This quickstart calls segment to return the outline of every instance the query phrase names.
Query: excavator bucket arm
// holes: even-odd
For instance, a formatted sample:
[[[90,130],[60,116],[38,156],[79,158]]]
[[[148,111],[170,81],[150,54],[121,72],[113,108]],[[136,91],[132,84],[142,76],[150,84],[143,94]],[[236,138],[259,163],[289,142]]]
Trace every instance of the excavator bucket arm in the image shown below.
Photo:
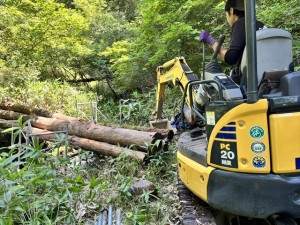
[[[156,100],[156,112],[155,110],[156,117],[156,121],[150,121],[150,125],[154,127],[161,128],[165,128],[165,129],[169,128],[169,124],[168,120],[162,120],[163,104],[165,98],[164,94],[167,83],[171,82],[175,85],[178,85],[183,92],[186,85],[189,81],[195,80],[199,80],[198,76],[192,72],[183,57],[177,57],[165,63],[161,66],[157,67],[157,81],[158,87],[157,85]],[[188,101],[189,97],[187,95],[187,104],[188,108],[192,108],[191,107]],[[196,91],[198,87],[195,87]]]

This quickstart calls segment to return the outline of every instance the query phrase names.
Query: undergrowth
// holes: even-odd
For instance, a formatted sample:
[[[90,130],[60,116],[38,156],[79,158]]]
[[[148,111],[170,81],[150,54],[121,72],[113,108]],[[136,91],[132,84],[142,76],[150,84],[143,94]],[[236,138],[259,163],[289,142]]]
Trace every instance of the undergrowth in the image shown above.
[[[54,156],[55,146],[50,148],[36,141],[28,144],[18,144],[0,149],[0,225],[27,224],[86,224],[94,224],[102,209],[106,209],[111,205],[116,209],[122,209],[122,224],[153,225],[175,224],[179,213],[179,203],[176,191],[177,180],[176,175],[177,166],[175,152],[175,143],[170,143],[168,150],[161,153],[154,158],[146,165],[122,155],[117,158],[106,157],[82,150],[77,156],[68,158]],[[26,90],[17,87],[9,86],[0,87],[0,100],[44,108],[71,116],[76,115],[75,102],[76,97],[82,101],[93,101],[94,97],[90,92],[79,91],[68,84],[56,81],[52,82],[34,82],[30,80],[24,86]],[[131,98],[116,102],[111,99],[99,97],[98,112],[99,123],[116,126],[143,127],[147,129],[149,120],[155,119],[154,111],[156,98],[155,91],[144,94],[134,92]],[[181,96],[174,98],[178,90],[169,88],[166,92],[165,117],[171,117],[178,108]],[[130,186],[141,179],[145,179],[153,183],[157,191],[155,195],[148,190],[138,195],[133,195],[130,190]],[[22,128],[27,124],[21,124],[19,119],[19,128],[15,129],[14,139],[18,141],[18,135],[22,135]],[[58,137],[61,142],[64,137]]]
[[[135,91],[127,98],[116,100],[112,98],[99,95],[98,96],[92,86],[88,88],[85,86],[73,86],[67,83],[57,80],[39,81],[37,72],[33,69],[29,69],[19,68],[19,69],[11,70],[0,69],[0,102],[9,102],[21,104],[30,107],[36,107],[71,116],[77,116],[86,120],[91,120],[93,114],[97,114],[97,122],[105,125],[141,127],[145,128],[149,127],[149,121],[155,120],[156,93],[154,89],[146,93],[140,93]],[[165,101],[163,105],[163,118],[171,118],[180,111],[182,94],[177,87],[169,86],[165,91]],[[97,105],[97,110],[91,107]],[[76,101],[78,104],[76,107]]]
[[[106,120],[103,116],[99,115],[99,121],[104,124],[117,124],[123,126],[130,126],[149,127],[149,122],[156,119],[155,109],[156,105],[156,94],[155,90],[145,93],[133,92],[131,98],[127,99],[122,99],[117,103],[110,99],[104,99],[100,102],[99,109],[104,115],[108,115]],[[180,112],[181,103],[182,99],[182,94],[178,87],[169,87],[171,88],[166,88],[164,101],[162,118],[166,118],[170,119]]]
[[[44,224],[94,224],[101,210],[113,205],[115,209],[120,208],[123,215],[122,224],[134,224],[138,225],[147,224],[172,224],[178,213],[179,203],[176,192],[176,166],[175,143],[170,143],[168,151],[163,152],[153,159],[146,165],[122,155],[118,158],[104,157],[82,150],[80,154],[71,158],[53,156],[53,150],[39,142],[35,141],[29,144],[18,144],[0,149],[0,225],[29,224],[33,225]],[[57,81],[48,81],[38,82],[36,78],[37,74],[32,73],[25,80],[11,79],[5,83],[6,78],[2,75],[3,81],[0,86],[0,101],[17,103],[29,106],[47,109],[70,116],[76,116],[76,99],[80,102],[91,102],[95,100],[95,94],[79,87],[75,88],[68,84]],[[137,129],[148,129],[150,120],[156,119],[154,114],[156,99],[155,89],[148,93],[133,92],[132,97],[116,102],[112,99],[97,96],[98,109],[97,113],[98,123],[111,126],[119,126]],[[169,118],[179,111],[181,94],[177,88],[167,88],[163,118]],[[158,194],[146,191],[136,196],[129,191],[131,185],[141,179],[146,179],[154,184]],[[22,127],[27,126],[19,123],[19,127],[15,131],[14,139],[18,141],[18,135],[22,135]],[[10,71],[5,75],[19,77],[20,71],[15,71],[16,75]],[[90,114],[89,107],[86,108],[86,115]],[[64,137],[58,137],[61,142]]]
[[[70,158],[65,158],[61,156],[54,156],[51,151],[35,139],[28,144],[15,144],[7,148],[1,148],[0,161],[0,225],[27,224],[35,225],[42,224],[94,224],[101,210],[111,205],[122,210],[123,217],[122,224],[134,224],[138,225],[147,224],[172,224],[178,212],[179,205],[176,193],[176,165],[174,147],[172,143],[168,151],[163,152],[153,159],[146,165],[122,155],[118,158],[102,157],[89,152],[83,151],[77,156]],[[157,194],[145,191],[139,195],[134,195],[129,190],[131,185],[140,179],[146,179],[154,183]],[[19,118],[19,128],[13,128],[16,141],[19,135],[24,135],[22,129],[27,124],[22,124]],[[5,131],[10,133],[12,128]]]
[[[36,107],[44,109],[51,110],[56,113],[61,113],[70,116],[76,116],[76,98],[78,102],[90,102],[95,100],[95,96],[92,92],[88,92],[84,86],[72,86],[66,82],[62,82],[58,80],[39,81],[38,76],[39,76],[38,72],[33,69],[18,68],[13,70],[0,68],[0,102],[9,102],[22,104],[32,108],[32,107]]]

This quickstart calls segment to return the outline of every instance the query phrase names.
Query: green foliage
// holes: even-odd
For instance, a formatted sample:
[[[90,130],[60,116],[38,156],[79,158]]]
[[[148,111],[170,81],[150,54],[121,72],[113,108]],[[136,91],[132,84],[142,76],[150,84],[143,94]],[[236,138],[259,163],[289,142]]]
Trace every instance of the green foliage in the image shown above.
[[[137,15],[138,15],[138,9],[140,5],[141,0],[121,0],[116,1],[115,0],[111,1],[107,1],[107,3],[112,11],[114,11],[117,15],[120,14],[125,16],[126,20],[130,21],[134,20]]]
[[[96,0],[47,0],[43,1],[31,0],[5,0],[0,5],[0,100],[40,107],[72,116],[75,116],[75,97],[80,102],[94,101],[94,94],[86,90],[93,90],[93,86],[73,86],[64,81],[90,78],[103,82],[96,85],[99,99],[98,106],[107,119],[98,114],[101,123],[148,127],[148,121],[154,119],[152,113],[155,107],[155,99],[156,67],[177,56],[184,56],[192,70],[200,75],[202,63],[202,45],[197,41],[200,30],[209,30],[216,38],[225,32],[227,38],[225,42],[229,43],[230,29],[225,19],[224,8],[224,1],[188,0],[171,1],[162,0],[114,1]],[[178,204],[174,187],[176,180],[175,146],[171,144],[170,151],[157,155],[146,167],[133,160],[128,160],[124,155],[116,159],[98,157],[86,151],[71,161],[54,156],[45,150],[44,145],[35,139],[29,146],[21,146],[24,151],[18,152],[17,145],[9,149],[0,149],[0,224],[82,224],[86,220],[93,221],[101,209],[112,203],[117,207],[125,208],[126,224],[166,224],[177,214]],[[257,17],[269,27],[277,27],[286,29],[292,33],[295,61],[299,66],[300,44],[299,39],[300,35],[298,18],[299,7],[297,1],[259,0],[257,6]],[[172,86],[166,90],[163,118],[171,117],[180,110],[181,94],[177,88]],[[145,177],[154,182],[158,190],[158,196],[153,198],[152,193],[146,191],[140,196],[133,196],[129,191],[130,185],[137,180]],[[25,125],[19,121],[19,127],[6,131],[13,132],[16,141]],[[122,98],[122,102],[113,100],[107,93],[109,91]],[[61,136],[57,139],[56,144],[62,144],[65,138]],[[208,62],[211,50],[207,55]]]
[[[136,209],[133,214],[133,212],[128,213],[127,216],[130,219],[131,223],[131,224],[135,225],[139,225],[146,224],[151,218],[151,217],[148,213],[146,209],[142,208],[140,209]]]
[[[130,199],[131,196],[132,198],[132,194],[130,192],[130,187],[132,184],[132,180],[127,178],[126,180],[126,178],[124,179],[123,180],[119,189],[122,197],[124,198],[124,201],[129,201]]]
[[[12,91],[15,88],[20,87],[24,87],[23,85],[31,82],[35,82],[38,81],[39,72],[35,69],[32,67],[22,67],[11,69],[12,68],[2,67],[0,69],[0,86],[8,89],[8,91]]]
[[[224,14],[223,6],[214,1],[209,2],[199,1],[180,1],[169,3],[168,1],[161,0],[157,1],[144,1],[141,7],[141,15],[142,19],[136,31],[137,35],[133,38],[129,38],[124,42],[115,43],[112,48],[108,48],[100,54],[110,57],[112,64],[110,67],[114,75],[113,83],[121,93],[134,89],[140,90],[144,92],[147,91],[147,87],[152,87],[156,81],[155,68],[167,61],[177,56],[185,56],[194,70],[200,73],[201,50],[201,46],[197,40],[200,29],[210,28],[212,23],[217,26]],[[211,14],[201,17],[200,11],[205,12],[211,11]],[[217,27],[217,31],[222,29],[220,27],[224,28],[224,17],[222,21],[222,26]]]
[[[37,66],[41,71],[46,67],[56,67],[63,63],[67,64],[67,59],[73,54],[83,54],[86,50],[83,44],[84,40],[80,36],[88,27],[83,16],[73,10],[65,8],[63,4],[57,3],[53,0],[41,1],[34,1],[28,0],[26,1],[7,1],[2,5],[0,5],[1,19],[1,25],[4,29],[0,32],[2,56],[10,66],[31,65]]]
[[[7,69],[0,69],[0,102],[11,102],[23,104],[32,107],[37,107],[46,109],[72,116],[76,115],[75,101],[77,97],[79,102],[87,102],[94,101],[94,97],[92,93],[73,87],[67,83],[55,80],[51,80],[39,82],[37,77],[38,73],[37,71],[29,68]]]
[[[127,99],[122,99],[118,102],[111,99],[104,98],[99,101],[99,109],[108,119],[104,118],[100,115],[98,115],[99,121],[101,123],[108,124],[121,124],[124,126],[128,126],[149,127],[149,121],[156,119],[154,113],[156,105],[156,94],[155,89],[146,93],[140,93],[136,91],[131,94]],[[165,93],[165,97],[163,113],[163,118],[168,118],[170,119],[178,113],[180,112],[181,103],[182,97],[182,93],[178,87],[174,87],[170,86],[172,87],[166,89]],[[176,98],[173,97],[176,96]]]
[[[0,196],[0,224],[84,224],[88,221],[93,222],[102,208],[110,204],[123,209],[123,224],[157,224],[163,221],[167,222],[175,217],[178,205],[176,196],[170,193],[170,188],[174,185],[176,164],[173,150],[165,152],[161,156],[159,165],[166,166],[165,170],[156,170],[157,163],[150,162],[149,167],[145,167],[137,161],[121,156],[115,159],[107,158],[100,158],[88,152],[82,152],[78,157],[72,159],[53,157],[41,144],[35,140],[27,145],[17,145],[9,150],[2,148],[0,154]],[[158,196],[153,196],[151,192],[144,191],[140,196],[132,196],[129,190],[132,183],[146,176],[148,180],[153,180],[158,187]],[[27,124],[22,122],[20,118],[20,127],[15,130],[19,130]],[[17,131],[17,135],[22,134]],[[18,150],[21,146],[22,151]]]
[[[156,82],[155,68],[176,56],[184,56],[192,69],[197,74],[201,74],[202,56],[201,44],[197,41],[200,30],[207,30],[217,37],[221,34],[225,34],[227,38],[225,45],[229,42],[230,30],[225,18],[224,7],[224,1],[219,0],[207,1],[203,0],[170,2],[165,0],[152,1],[148,0],[141,1],[69,0],[57,0],[37,1],[33,0],[19,1],[6,0],[0,6],[0,13],[1,17],[0,26],[0,64],[1,68],[30,70],[37,75],[37,79],[53,79],[68,80],[89,79],[102,81],[105,83],[104,94],[112,92],[114,97],[126,95],[134,90],[146,93]],[[299,7],[297,1],[259,0],[257,4],[257,17],[269,27],[277,27],[285,29],[291,32],[294,38],[293,42],[295,61],[298,66],[300,53],[299,42],[299,21],[295,19],[298,15]],[[210,59],[211,50],[207,55],[206,62]],[[20,74],[17,80],[25,77]]]
[[[225,34],[227,38],[224,45],[229,42],[230,32],[230,28],[226,22],[224,8],[224,1],[217,0],[211,1],[177,1],[171,3],[163,0],[151,1],[146,0],[141,4],[139,22],[134,39],[130,38],[125,39],[127,42],[119,42],[114,44],[104,52],[111,60],[112,65],[110,67],[114,75],[113,83],[120,93],[143,87],[143,91],[147,91],[146,87],[151,87],[156,82],[155,69],[157,66],[177,56],[184,56],[187,60],[189,65],[197,74],[201,74],[202,57],[201,44],[197,41],[200,30],[209,30],[216,38],[221,34]],[[283,28],[292,32],[295,38],[294,45],[296,63],[298,63],[299,53],[299,30],[299,24],[295,19],[299,10],[298,1],[273,1],[258,1],[258,18],[264,22],[269,26]],[[211,52],[208,52],[206,61],[210,60]],[[119,43],[123,43],[122,47]]]
[[[43,220],[47,221],[47,224],[51,224],[55,222],[66,222],[69,224],[74,222],[74,216],[72,212],[65,207],[69,204],[68,185],[62,180],[57,178],[57,174],[50,162],[51,161],[45,160],[45,156],[42,152],[26,147],[27,151],[18,152],[13,149],[8,153],[2,152],[0,166],[1,174],[1,179],[5,182],[1,182],[0,199],[2,211],[0,209],[2,222],[8,222],[12,219],[14,223],[22,223],[26,221],[31,221],[36,223],[34,224],[41,224]],[[19,157],[22,161],[16,161]],[[18,169],[20,165],[22,165],[22,169]]]
[[[120,100],[120,121],[121,123],[125,121],[130,119],[131,117],[135,117],[134,118],[137,122],[141,120],[138,118],[141,114],[140,112],[142,108],[142,106],[138,101],[134,101],[130,99],[126,99],[128,100]]]
[[[0,36],[1,64],[11,67],[25,66],[36,67],[40,75],[44,79],[49,79],[58,78],[63,80],[70,79],[80,79],[92,77],[99,79],[106,77],[106,70],[97,64],[104,60],[97,56],[99,49],[104,48],[120,38],[116,35],[124,28],[115,25],[122,22],[116,20],[111,14],[102,11],[105,6],[105,2],[101,0],[97,0],[89,1],[85,0],[63,1],[58,2],[53,0],[39,1],[27,0],[29,1],[6,1],[0,6],[1,24]]]

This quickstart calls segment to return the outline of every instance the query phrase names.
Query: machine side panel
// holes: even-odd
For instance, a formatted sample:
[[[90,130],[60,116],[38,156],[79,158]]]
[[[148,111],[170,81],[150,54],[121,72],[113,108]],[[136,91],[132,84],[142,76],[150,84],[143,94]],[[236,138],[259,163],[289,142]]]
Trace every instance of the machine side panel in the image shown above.
[[[268,119],[267,115],[268,103],[266,99],[263,99],[253,104],[248,104],[244,103],[237,106],[226,113],[215,125],[210,136],[208,144],[208,164],[214,167],[230,171],[253,173],[269,173],[271,169],[269,142]]]
[[[300,112],[296,112],[294,113],[289,113],[273,114],[269,116],[270,128],[270,140],[272,151],[272,169],[274,173],[285,173],[300,172],[300,133]]]
[[[177,154],[178,167],[179,175],[180,178],[187,188],[191,190],[192,192],[203,200],[207,202],[207,188],[210,174],[215,169],[211,167],[206,167],[185,156],[178,151]]]

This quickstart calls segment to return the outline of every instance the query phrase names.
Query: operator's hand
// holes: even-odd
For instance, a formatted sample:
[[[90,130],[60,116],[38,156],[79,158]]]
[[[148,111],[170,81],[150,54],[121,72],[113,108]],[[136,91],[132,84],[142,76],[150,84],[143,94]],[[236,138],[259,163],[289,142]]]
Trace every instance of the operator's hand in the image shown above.
[[[209,44],[211,46],[213,46],[216,41],[209,32],[205,31],[202,31],[199,36],[199,41]]]

